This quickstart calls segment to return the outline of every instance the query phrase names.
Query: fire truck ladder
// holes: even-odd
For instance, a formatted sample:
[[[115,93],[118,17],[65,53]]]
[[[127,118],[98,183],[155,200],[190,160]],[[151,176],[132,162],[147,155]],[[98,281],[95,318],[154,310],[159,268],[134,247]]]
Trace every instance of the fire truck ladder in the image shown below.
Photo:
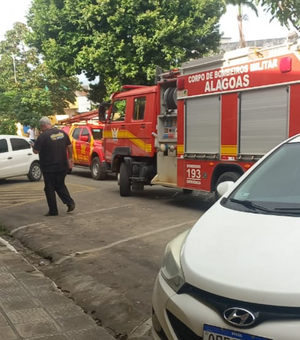
[[[95,110],[81,114],[78,114],[72,117],[65,119],[59,122],[62,124],[69,124],[87,121],[97,118],[98,118],[98,110]]]

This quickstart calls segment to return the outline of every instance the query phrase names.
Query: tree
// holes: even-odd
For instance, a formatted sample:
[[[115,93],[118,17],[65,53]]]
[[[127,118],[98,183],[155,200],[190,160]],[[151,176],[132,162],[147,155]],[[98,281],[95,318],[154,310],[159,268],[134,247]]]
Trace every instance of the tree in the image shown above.
[[[238,7],[237,19],[238,23],[239,34],[240,40],[239,39],[240,45],[240,47],[246,47],[246,43],[243,32],[243,24],[242,26],[243,21],[246,17],[246,16],[242,14],[242,6],[248,7],[255,12],[255,13],[258,17],[258,11],[254,3],[254,0],[225,0],[226,4],[228,5],[230,4]]]
[[[59,75],[72,75],[84,72],[89,80],[93,80],[96,76],[100,76],[100,85],[96,86],[99,96],[103,97],[105,93],[109,93],[120,88],[120,84],[133,83],[146,85],[153,84],[157,65],[166,70],[180,65],[180,63],[196,56],[191,51],[197,51],[197,56],[202,56],[217,50],[220,43],[219,20],[226,7],[222,0],[33,0],[28,17],[28,23],[32,30],[31,43],[44,55],[48,65]]]
[[[68,102],[75,102],[75,91],[78,87],[78,78],[64,77],[59,78],[47,67],[47,63],[42,61],[35,48],[30,48],[26,45],[26,41],[29,31],[28,27],[21,23],[15,23],[13,29],[5,33],[5,40],[0,42],[0,122],[1,126],[8,125],[13,126],[17,122],[28,125],[36,126],[41,116],[64,112],[64,108],[68,107]]]
[[[272,16],[272,20],[277,19],[280,23],[288,28],[292,25],[298,30],[300,29],[300,0],[290,0],[286,1],[270,0],[257,0],[257,4],[259,4],[263,7],[266,12],[270,12]]]

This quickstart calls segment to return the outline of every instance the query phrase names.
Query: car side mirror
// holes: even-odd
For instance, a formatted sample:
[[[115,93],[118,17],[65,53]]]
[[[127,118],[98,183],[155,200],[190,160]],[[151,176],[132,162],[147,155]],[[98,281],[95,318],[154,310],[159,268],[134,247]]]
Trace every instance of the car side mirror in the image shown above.
[[[222,181],[219,185],[218,183],[217,189],[217,193],[218,191],[219,196],[223,196],[230,188],[234,183],[233,181],[227,181],[223,182]]]
[[[89,140],[89,136],[83,135],[85,136],[81,136],[80,139],[81,141],[88,142]]]

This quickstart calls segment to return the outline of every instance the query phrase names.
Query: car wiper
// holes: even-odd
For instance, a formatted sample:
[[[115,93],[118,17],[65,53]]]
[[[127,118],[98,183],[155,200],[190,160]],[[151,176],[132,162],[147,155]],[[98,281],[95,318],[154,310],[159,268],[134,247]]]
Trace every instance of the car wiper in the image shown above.
[[[254,211],[258,211],[257,210],[265,212],[270,213],[274,212],[273,208],[272,210],[265,207],[259,205],[251,201],[247,200],[239,200],[234,198],[230,198],[230,200],[231,202],[239,204]]]
[[[236,203],[242,205],[247,208],[253,210],[251,211],[255,212],[259,211],[271,214],[284,214],[293,216],[294,215],[300,215],[300,208],[294,208],[290,207],[284,208],[277,207],[270,209],[259,205],[251,201],[247,200],[239,200],[234,198],[230,198],[230,202]]]
[[[279,208],[278,207],[273,209],[276,211],[285,213],[284,212],[290,213],[289,212],[297,214],[300,214],[300,208],[291,208],[293,207]]]

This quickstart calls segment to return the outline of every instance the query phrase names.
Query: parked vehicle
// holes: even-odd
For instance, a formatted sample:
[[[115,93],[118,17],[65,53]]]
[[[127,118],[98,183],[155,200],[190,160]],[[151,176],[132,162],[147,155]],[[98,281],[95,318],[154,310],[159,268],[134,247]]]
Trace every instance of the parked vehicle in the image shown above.
[[[189,61],[180,68],[160,75],[160,79],[156,86],[124,86],[124,90],[111,94],[111,103],[103,103],[99,109],[99,119],[105,123],[103,144],[107,169],[118,174],[121,197],[130,195],[131,189],[142,190],[145,185],[157,184],[170,187],[182,188],[186,193],[194,190],[214,192],[219,183],[230,180],[235,181],[259,159],[274,146],[288,137],[300,132],[300,113],[299,104],[300,86],[299,82],[300,76],[299,44],[289,43],[260,50],[253,48],[240,49],[216,56]]]
[[[91,112],[80,115],[64,120],[63,123],[66,124],[63,128],[69,135],[73,148],[73,152],[74,166],[81,167],[87,167],[91,169],[92,178],[96,180],[102,180],[106,178],[107,174],[102,144],[102,140],[103,124],[93,118],[98,117],[98,111],[91,111]]]
[[[13,135],[0,135],[0,179],[3,180],[10,177],[22,176],[26,175],[30,181],[38,181],[41,179],[42,175],[39,159],[39,156],[33,153],[30,143],[30,139],[26,137],[22,137]]]
[[[300,276],[297,269],[300,252],[299,242],[300,236],[300,134],[279,145],[260,160],[235,183],[231,182],[221,183],[218,187],[220,194],[224,193],[223,197],[210,208],[198,221],[192,229],[178,236],[167,245],[163,263],[155,284],[152,301],[153,307],[153,336],[155,340],[201,339],[206,340],[283,340],[295,340],[299,338],[300,326]]]

